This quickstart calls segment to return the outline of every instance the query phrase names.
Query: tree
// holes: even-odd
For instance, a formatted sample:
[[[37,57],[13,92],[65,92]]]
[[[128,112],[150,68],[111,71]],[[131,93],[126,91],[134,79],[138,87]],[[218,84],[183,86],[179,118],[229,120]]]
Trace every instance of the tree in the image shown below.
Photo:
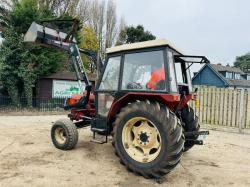
[[[1,48],[0,49],[0,62],[2,70],[0,75],[3,85],[6,89],[14,104],[19,105],[19,96],[25,96],[27,99],[27,105],[32,106],[33,89],[37,80],[42,76],[45,76],[55,72],[60,68],[59,64],[57,63],[66,59],[65,53],[59,52],[57,50],[37,45],[30,45],[23,42],[23,35],[28,29],[32,22],[38,20],[46,18],[52,15],[41,11],[40,10],[36,0],[24,0],[16,1],[14,0],[15,3],[12,6],[8,14],[8,25],[7,23],[3,30],[3,35],[5,39]]]
[[[99,47],[98,39],[95,34],[92,28],[88,26],[84,26],[82,30],[80,34],[81,34],[81,40],[80,47],[82,48],[89,49],[95,51],[97,51]],[[91,59],[87,56],[85,55],[81,55],[85,68],[91,70],[89,71],[94,72],[94,68],[95,68],[94,64],[90,63]]]
[[[77,40],[82,47],[94,50],[100,50],[102,55],[104,55],[106,47],[111,47],[114,43],[117,33],[117,23],[116,6],[113,0],[104,1],[106,0],[1,0],[0,5],[0,29],[3,28],[3,34],[5,38],[3,46],[0,50],[0,68],[4,70],[0,75],[4,85],[12,99],[17,105],[18,103],[20,95],[28,97],[28,105],[31,105],[32,93],[32,89],[35,85],[36,81],[42,76],[48,75],[57,71],[60,67],[57,62],[66,61],[66,57],[65,53],[59,52],[50,48],[46,48],[41,46],[33,46],[23,43],[22,40],[23,35],[28,29],[32,22],[46,19],[63,18],[67,19],[76,16],[81,19],[83,26],[83,30],[79,29]],[[93,66],[87,66],[90,59],[85,56],[83,58],[85,67],[93,72]],[[60,30],[68,26],[65,22],[60,24],[50,25],[52,27],[56,26]],[[12,51],[17,51],[17,53],[12,53]]]
[[[145,41],[152,40],[156,39],[156,38],[151,32],[147,31],[145,31],[143,26],[142,25],[138,25],[137,27],[132,26],[128,27],[125,27],[125,29],[121,31],[120,32],[118,41],[120,42],[118,43],[117,42],[117,46],[118,44],[122,43],[132,43]],[[126,36],[125,34],[126,32]]]
[[[246,72],[250,72],[250,52],[246,54],[241,56],[236,57],[236,59],[234,63],[234,66],[239,68],[243,71]]]
[[[99,42],[99,50],[104,51],[103,38],[104,27],[105,21],[104,14],[105,16],[105,1],[102,0],[100,3],[98,0],[94,0],[91,4],[90,11],[90,18],[88,24],[91,26],[97,37]]]
[[[23,46],[21,41],[21,37],[16,33],[15,33],[13,29],[8,29],[10,30],[5,31],[5,41],[3,42],[3,46],[1,46],[0,51],[1,74],[0,74],[3,85],[7,90],[7,91],[11,97],[12,101],[15,105],[19,105],[19,88],[18,86],[21,81],[19,77],[18,76],[18,67],[20,64],[20,58],[19,53],[20,55],[23,51]]]
[[[20,34],[26,33],[26,32],[30,26],[33,21],[37,21],[41,18],[37,4],[36,0],[22,0],[18,3],[16,3],[9,15],[11,15],[10,16],[9,20],[11,27],[14,27],[16,32]]]
[[[109,1],[101,0],[80,0],[78,8],[76,13],[83,21],[84,25],[88,27],[91,27],[95,34],[98,40],[99,44],[99,51],[100,49],[102,55],[104,56],[105,50],[107,47],[110,47],[114,45],[117,35],[117,22],[116,5],[114,1],[115,0],[107,0]],[[78,11],[81,9],[83,11]],[[80,13],[83,12],[83,15]]]
[[[91,4],[89,0],[81,0],[79,3],[78,9],[76,9],[76,16],[78,16],[84,25],[90,18],[90,4]]]
[[[47,11],[48,14],[52,13],[54,16],[59,17],[66,14],[74,15],[76,9],[78,8],[80,0],[37,0],[37,2],[39,6],[41,11]]]
[[[125,44],[127,39],[127,35],[126,30],[127,32],[126,27],[127,27],[124,17],[121,17],[119,28],[118,33],[119,33],[118,36],[116,43],[116,45],[120,45]]]
[[[8,12],[4,6],[0,6],[0,31],[5,27],[8,25],[8,18],[7,20],[8,16]]]
[[[117,22],[116,10],[116,6],[113,0],[109,0],[107,4],[106,17],[106,34],[105,38],[106,40],[105,44],[105,48],[108,48],[112,46],[114,42],[117,32],[116,24]]]

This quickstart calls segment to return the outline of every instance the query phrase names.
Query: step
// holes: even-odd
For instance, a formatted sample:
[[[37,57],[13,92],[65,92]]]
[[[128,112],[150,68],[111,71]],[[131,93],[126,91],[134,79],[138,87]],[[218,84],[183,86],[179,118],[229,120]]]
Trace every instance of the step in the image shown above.
[[[106,129],[92,128],[90,129],[94,132],[98,132],[102,133],[106,132]]]

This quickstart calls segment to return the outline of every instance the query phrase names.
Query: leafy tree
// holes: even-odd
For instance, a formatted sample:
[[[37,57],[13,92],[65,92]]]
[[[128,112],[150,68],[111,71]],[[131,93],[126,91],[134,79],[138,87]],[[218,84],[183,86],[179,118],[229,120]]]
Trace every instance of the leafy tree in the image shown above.
[[[0,49],[0,54],[1,74],[1,78],[3,85],[7,90],[14,104],[19,104],[19,91],[18,84],[19,86],[21,81],[18,75],[18,67],[20,64],[20,58],[19,53],[20,55],[23,51],[23,46],[21,41],[21,37],[16,33],[15,33],[13,29],[8,29],[10,30],[5,31],[5,40],[2,47]]]
[[[10,25],[16,29],[14,30],[18,33],[26,33],[27,30],[33,21],[36,21],[40,19],[41,17],[39,14],[38,8],[36,0],[21,0],[20,3],[18,3],[14,6],[12,11],[10,14]]]
[[[124,17],[121,17],[119,28],[117,42],[116,40],[116,45],[121,45],[125,43],[126,41],[127,35],[126,31],[127,33],[126,27],[127,29],[127,25],[126,25]]]
[[[151,32],[147,31],[145,31],[143,26],[141,25],[139,25],[136,27],[133,26],[125,27],[123,31],[122,29],[120,32],[117,44],[118,45],[125,43],[132,43],[145,41],[152,40],[156,39],[156,38]]]
[[[246,72],[250,72],[250,52],[246,54],[241,56],[236,57],[236,61],[234,62],[234,66],[239,68],[243,71]]]
[[[116,6],[115,2],[113,0],[109,0],[107,3],[106,12],[106,21],[105,40],[106,38],[105,44],[105,48],[107,48],[111,47],[114,43],[116,37],[117,31],[117,26],[116,28],[117,23]]]
[[[53,14],[49,14],[45,13],[39,10],[38,5],[36,0],[19,0],[13,5],[12,9],[8,14],[8,25],[7,23],[3,30],[3,35],[5,39],[0,49],[0,61],[2,72],[1,70],[0,77],[4,86],[8,92],[14,104],[19,105],[19,100],[20,96],[24,96],[27,98],[27,102],[28,106],[32,106],[33,89],[37,80],[42,76],[48,75],[57,71],[60,67],[58,63],[66,60],[66,54],[51,48],[46,48],[42,46],[36,45],[31,45],[23,42],[23,34],[26,32],[33,21],[39,20],[47,18]]]
[[[81,32],[80,33],[81,38],[80,47],[85,49],[89,49],[95,51],[97,51],[99,47],[99,44],[98,39],[92,28],[88,26],[84,26],[86,27],[83,27]],[[89,57],[83,54],[81,56],[84,63],[85,68],[88,69],[92,72],[93,72],[95,67],[92,63],[88,63],[92,60]]]
[[[8,16],[8,10],[5,10],[7,9],[3,6],[0,6],[0,30],[4,27],[8,25],[8,18],[7,20]]]

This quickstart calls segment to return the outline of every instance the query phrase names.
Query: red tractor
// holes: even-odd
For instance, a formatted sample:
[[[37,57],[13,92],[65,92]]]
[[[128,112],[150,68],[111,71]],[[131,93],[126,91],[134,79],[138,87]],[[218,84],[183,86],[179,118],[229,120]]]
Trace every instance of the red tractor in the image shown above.
[[[203,141],[199,139],[199,135],[207,135],[209,131],[199,131],[200,125],[193,109],[187,104],[190,100],[195,98],[195,91],[193,94],[189,68],[194,63],[210,63],[204,56],[189,56],[185,55],[168,42],[164,40],[155,40],[131,44],[127,44],[107,49],[106,59],[102,68],[99,57],[92,51],[78,48],[73,36],[73,31],[68,35],[46,27],[33,23],[29,30],[25,36],[25,40],[31,42],[40,42],[67,50],[71,56],[78,80],[81,87],[85,86],[85,90],[79,95],[72,95],[66,102],[64,108],[71,111],[67,119],[60,119],[53,124],[51,131],[52,142],[56,148],[64,150],[69,150],[74,148],[78,140],[78,129],[83,127],[90,126],[93,133],[93,141],[100,143],[107,143],[107,136],[112,135],[113,139],[112,144],[113,145],[117,156],[121,158],[121,163],[125,165],[127,169],[146,178],[159,178],[173,170],[180,161],[182,154],[196,144],[203,144]],[[80,55],[81,52],[87,54],[93,58],[101,72],[94,89],[92,88],[84,69]],[[100,135],[104,136],[105,140],[101,141],[96,139],[96,133]],[[84,84],[80,82],[83,80]]]

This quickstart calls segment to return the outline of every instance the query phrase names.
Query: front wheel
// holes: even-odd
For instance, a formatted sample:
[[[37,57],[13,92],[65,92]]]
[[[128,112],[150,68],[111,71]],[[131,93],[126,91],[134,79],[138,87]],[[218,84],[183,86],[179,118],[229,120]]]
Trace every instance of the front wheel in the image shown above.
[[[129,105],[121,110],[114,123],[113,135],[114,133],[113,144],[118,155],[121,159],[121,162],[130,170],[147,178],[159,178],[168,173],[178,164],[181,158],[184,142],[181,125],[176,115],[165,107],[158,104],[160,103],[141,102],[137,102]]]
[[[70,150],[74,148],[78,141],[78,133],[77,129],[75,125],[71,120],[67,119],[59,119],[61,120],[57,120],[53,125],[51,129],[51,138],[53,143],[56,148],[63,150]]]

